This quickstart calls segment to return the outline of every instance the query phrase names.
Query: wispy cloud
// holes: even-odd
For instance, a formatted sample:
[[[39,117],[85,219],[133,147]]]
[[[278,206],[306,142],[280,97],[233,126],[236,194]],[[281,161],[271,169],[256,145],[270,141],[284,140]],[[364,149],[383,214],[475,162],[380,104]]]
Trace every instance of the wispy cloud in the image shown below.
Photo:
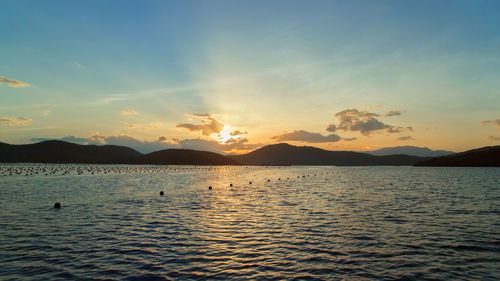
[[[247,139],[243,138],[237,138],[235,139],[230,139],[224,143],[220,143],[216,141],[212,140],[198,139],[185,139],[179,141],[179,147],[186,149],[190,149],[210,151],[218,153],[230,153],[236,151],[246,151],[255,149],[264,145],[260,144],[250,144]]]
[[[487,136],[486,139],[486,141],[491,142],[495,142],[500,141],[500,136]]]
[[[411,136],[402,136],[398,138],[397,139],[397,140],[401,141],[405,141],[416,140]]]
[[[0,126],[8,126],[13,127],[24,126],[28,126],[32,121],[32,119],[31,118],[19,117],[7,117],[3,116],[5,117],[0,117]]]
[[[0,76],[0,84],[6,84],[11,87],[18,88],[22,88],[30,86],[30,84],[17,80],[9,79],[3,76]]]
[[[276,136],[270,138],[279,141],[297,141],[311,143],[319,143],[338,142],[342,138],[335,134],[326,135],[326,136],[319,133],[314,133],[303,130],[296,130],[290,133],[286,132]]]
[[[205,136],[209,136],[215,133],[219,133],[224,128],[224,124],[221,122],[217,120],[209,114],[191,114],[191,116],[196,117],[201,119],[202,124],[191,124],[187,123],[181,124],[176,125],[177,128],[182,128],[187,129],[191,131],[199,132],[203,135]]]
[[[126,109],[128,110],[122,110],[120,111],[122,115],[137,115],[139,114],[135,111],[131,109]]]
[[[500,129],[500,117],[499,119],[493,120],[482,121],[481,124],[485,126],[493,126],[498,128],[496,129]]]
[[[113,102],[127,100],[133,98],[134,96],[130,94],[114,94],[107,97],[103,98],[100,99],[95,102],[91,103],[94,104],[108,104]]]
[[[87,70],[87,67],[78,62],[74,62],[73,65],[77,68],[84,70]]]
[[[249,133],[245,131],[234,130],[236,131],[231,132],[230,135],[233,136],[239,136],[244,135]]]
[[[163,125],[159,122],[152,122],[148,124],[139,124],[125,123],[126,126],[130,129],[136,129],[145,131],[149,130],[158,129]]]
[[[401,115],[401,112],[400,111],[392,110],[390,111],[388,111],[385,115],[386,117],[397,116]]]

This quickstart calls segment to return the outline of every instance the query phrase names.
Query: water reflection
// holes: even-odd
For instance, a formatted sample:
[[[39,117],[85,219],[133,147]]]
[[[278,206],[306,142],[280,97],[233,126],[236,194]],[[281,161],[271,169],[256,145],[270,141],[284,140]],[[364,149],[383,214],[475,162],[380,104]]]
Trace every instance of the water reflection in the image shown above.
[[[203,167],[48,165],[0,165],[0,256],[2,260],[1,279],[36,277],[43,279],[101,278],[134,279],[144,278],[191,279],[362,279],[385,278],[389,279],[462,278],[494,279],[499,276],[500,246],[500,173],[498,169],[379,167]],[[52,208],[56,200],[63,204],[58,212]]]

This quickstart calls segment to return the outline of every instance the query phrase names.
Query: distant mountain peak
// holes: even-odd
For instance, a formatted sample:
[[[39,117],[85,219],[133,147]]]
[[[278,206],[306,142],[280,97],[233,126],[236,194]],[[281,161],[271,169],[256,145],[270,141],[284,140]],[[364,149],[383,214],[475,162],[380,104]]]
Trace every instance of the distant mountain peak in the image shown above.
[[[394,147],[387,147],[371,151],[364,151],[367,153],[378,156],[392,155],[397,154],[402,154],[421,157],[436,157],[448,155],[455,153],[455,152],[443,150],[433,150],[427,147],[405,146],[398,146]]]

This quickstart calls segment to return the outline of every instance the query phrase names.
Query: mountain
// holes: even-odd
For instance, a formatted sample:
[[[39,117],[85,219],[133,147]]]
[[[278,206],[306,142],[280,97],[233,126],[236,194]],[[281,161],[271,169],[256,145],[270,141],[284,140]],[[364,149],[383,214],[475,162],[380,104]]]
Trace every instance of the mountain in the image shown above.
[[[336,165],[340,166],[389,165],[395,166],[402,165],[433,166],[500,166],[500,146],[487,147],[435,158],[426,158],[401,154],[380,156],[357,152],[345,151],[330,151],[308,146],[293,146],[285,143],[266,146],[246,154],[240,155],[225,156],[211,152],[183,149],[166,149],[147,154],[143,154],[127,147],[111,145],[82,145],[61,141],[53,140],[33,144],[19,145],[12,145],[0,142],[0,162],[9,163],[76,163],[99,164],[156,164],[179,165],[236,165],[240,164],[251,165]]]
[[[390,165],[394,166],[403,165],[413,165],[425,159],[421,157],[401,155],[376,156],[365,153],[346,151],[329,151],[313,147],[305,146],[300,147],[282,143],[283,144],[269,145],[261,148],[249,153],[241,155],[228,156],[244,165],[336,165],[340,166],[367,165]]]
[[[204,151],[200,151],[187,149],[167,149],[147,154],[142,157],[140,161],[144,164],[148,164],[181,165],[238,165],[239,163],[233,159],[216,153]]]
[[[0,162],[9,163],[75,163],[98,164],[175,164],[208,165],[220,165],[237,164],[235,161],[219,154],[201,151],[180,149],[170,149],[159,151],[144,155],[130,148],[121,146],[107,145],[100,146],[94,145],[82,145],[54,140],[32,144],[20,145],[13,145],[0,143]]]
[[[399,146],[395,147],[390,147],[382,148],[377,150],[369,151],[363,151],[366,153],[378,156],[392,155],[397,154],[403,154],[422,157],[436,157],[448,155],[455,153],[455,152],[443,150],[432,150],[426,147],[406,146]]]
[[[471,150],[446,156],[438,157],[422,161],[417,164],[417,166],[452,166],[489,167],[500,167],[500,146],[490,146]]]
[[[94,163],[98,164],[125,163],[131,163],[143,155],[134,150],[127,147],[108,145],[101,146],[91,145],[81,145],[60,141],[53,140],[51,141],[46,141],[33,144],[19,145],[13,145],[0,143],[0,162],[6,162],[10,163],[15,162],[55,163]]]

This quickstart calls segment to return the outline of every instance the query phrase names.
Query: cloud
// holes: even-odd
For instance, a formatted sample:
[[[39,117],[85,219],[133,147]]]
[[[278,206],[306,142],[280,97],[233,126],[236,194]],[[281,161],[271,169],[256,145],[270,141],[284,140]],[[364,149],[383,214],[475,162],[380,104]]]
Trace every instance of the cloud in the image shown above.
[[[131,109],[126,109],[128,110],[122,110],[120,111],[122,115],[137,115],[139,114],[135,111]]]
[[[30,84],[17,80],[9,79],[2,76],[0,76],[0,84],[6,84],[11,87],[18,88],[22,88],[30,86]]]
[[[191,116],[198,117],[211,117],[211,114],[207,113],[203,113],[205,114],[191,114]]]
[[[413,130],[414,129],[410,126],[406,127],[396,126],[392,126],[388,128],[387,127],[387,132],[390,133],[400,133],[406,131],[408,131],[412,132]]]
[[[384,106],[376,104],[375,104],[371,106],[368,106],[367,108],[368,110],[375,109],[379,109],[384,107]]]
[[[392,111],[388,111],[385,115],[387,117],[396,116],[400,116],[401,114],[401,112],[400,111],[390,110]]]
[[[334,133],[336,130],[337,129],[335,124],[329,124],[326,129],[326,131]]]
[[[398,138],[397,139],[397,140],[401,141],[405,141],[416,140],[411,136],[403,136]]]
[[[141,129],[143,130],[147,130],[156,129],[160,128],[161,124],[162,123],[157,122],[153,122],[151,123],[150,123],[146,126]]]
[[[209,151],[217,153],[222,153],[223,151],[221,144],[216,141],[201,139],[185,139],[179,141],[179,148],[197,150]]]
[[[410,131],[414,130],[410,127],[395,126],[387,124],[377,119],[380,115],[376,113],[365,111],[359,111],[356,109],[346,109],[333,115],[339,120],[339,125],[332,124],[328,125],[327,129],[333,130],[334,127],[336,130],[349,131],[358,131],[365,136],[369,136],[372,132],[383,131],[390,133],[399,133],[405,131]],[[391,116],[394,116],[396,111],[390,111]]]
[[[198,139],[187,139],[179,141],[179,147],[185,149],[189,149],[209,151],[217,153],[228,153],[234,150],[245,151],[252,150],[264,146],[261,144],[249,144],[247,139],[243,138],[237,138],[235,139],[230,139],[224,143],[220,143],[216,141],[212,140]]]
[[[145,124],[140,125],[142,124],[123,123],[130,129],[136,129],[145,131],[150,130],[156,129],[160,128],[162,124],[159,122],[154,122],[144,125]]]
[[[296,130],[288,134],[287,132],[280,135],[274,136],[270,138],[279,141],[298,141],[310,143],[319,143],[336,142],[342,139],[341,137],[335,134],[331,134],[326,136],[319,133],[315,133],[309,132],[302,130]]]
[[[493,142],[500,141],[500,136],[488,136],[487,138],[486,136],[486,141],[491,142]]]
[[[121,135],[117,136],[110,136],[105,138],[107,144],[117,145],[130,147],[140,152],[144,153],[148,153],[160,150],[167,149],[176,148],[178,147],[176,143],[172,143],[168,142],[166,138],[161,136],[157,140],[149,141],[142,141],[127,135]]]
[[[13,127],[24,126],[28,126],[32,121],[32,119],[31,118],[19,117],[7,117],[3,116],[5,117],[0,117],[0,126],[8,126]]]
[[[44,116],[47,116],[53,111],[49,110],[43,110],[42,112]]]
[[[78,62],[75,62],[72,64],[76,67],[80,69],[85,69],[86,71],[87,67]]]
[[[356,137],[351,137],[353,138],[342,138],[343,141],[353,141],[357,139]]]
[[[220,122],[214,118],[209,114],[193,114],[190,116],[201,118],[201,120],[202,124],[179,124],[175,126],[178,128],[182,128],[190,130],[190,131],[201,132],[201,134],[205,136],[209,136],[215,133],[219,133],[224,127],[224,124]]]
[[[248,134],[249,133],[245,131],[241,131],[237,130],[230,133],[231,136],[236,136]]]
[[[493,126],[498,128],[499,130],[500,128],[500,119],[495,119],[497,120],[492,120],[482,121],[481,124],[485,126]]]

